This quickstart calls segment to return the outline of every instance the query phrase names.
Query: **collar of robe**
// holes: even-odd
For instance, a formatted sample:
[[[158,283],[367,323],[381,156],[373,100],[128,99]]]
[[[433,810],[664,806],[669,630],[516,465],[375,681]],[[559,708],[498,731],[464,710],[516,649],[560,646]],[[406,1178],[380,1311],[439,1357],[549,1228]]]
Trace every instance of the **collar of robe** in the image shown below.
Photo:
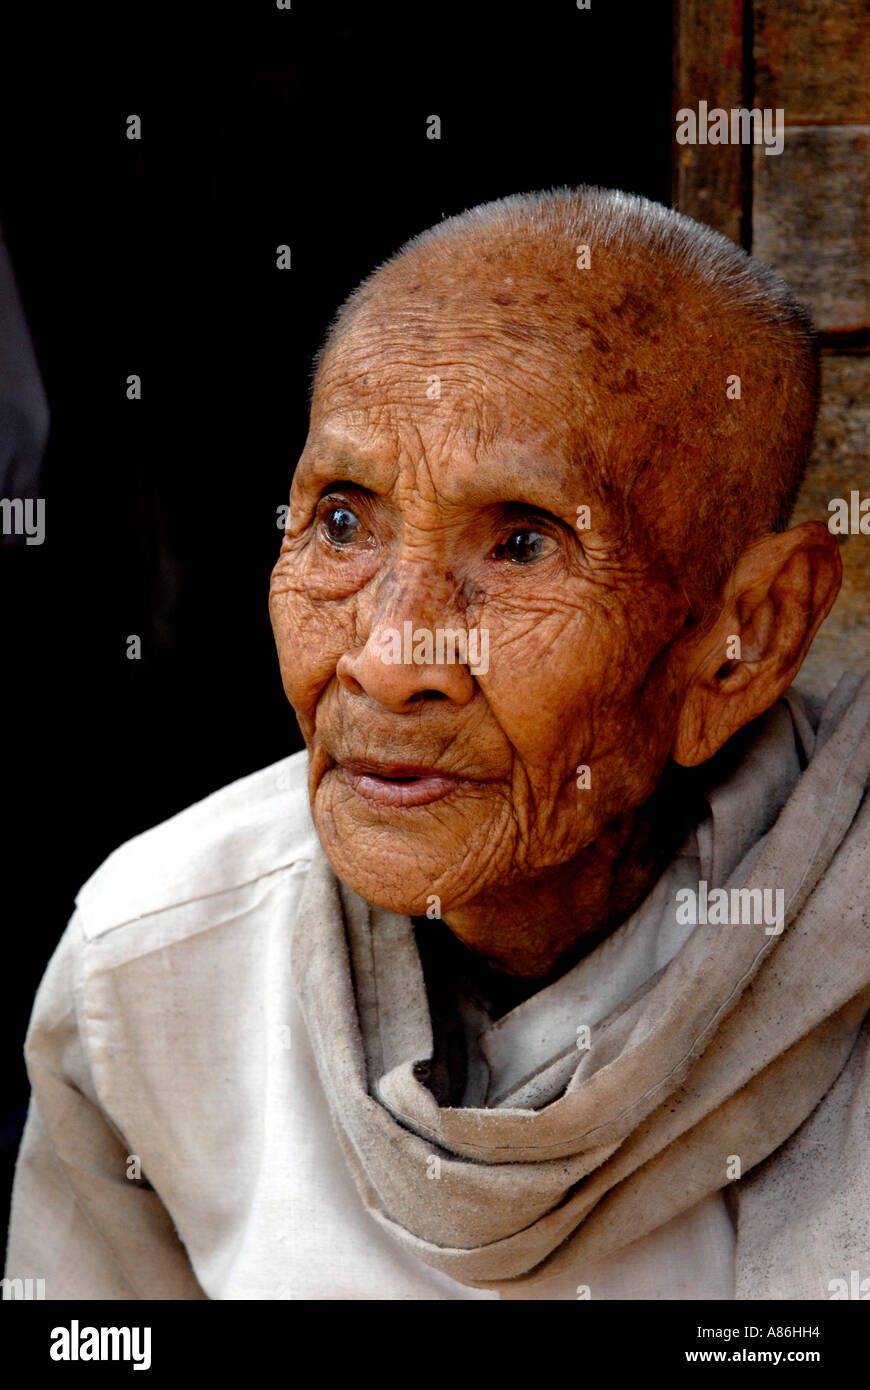
[[[817,728],[794,690],[754,725],[737,767],[705,793],[711,813],[696,830],[700,861],[712,887],[784,890],[784,930],[776,935],[754,924],[697,924],[673,958],[597,1023],[586,1051],[563,1034],[529,1055],[529,1067],[485,1108],[441,1107],[425,1083],[433,1050],[433,1026],[412,920],[369,905],[338,880],[321,850],[313,859],[293,931],[293,973],[325,1094],[346,1161],[366,1210],[406,1251],[465,1285],[487,1288],[509,1280],[532,1282],[617,1252],[729,1183],[729,1158],[739,1156],[744,1176],[793,1134],[824,1096],[845,1064],[870,1003],[870,942],[865,896],[870,875],[870,678],[844,677],[827,703]],[[563,1015],[571,972],[512,1011],[524,1020],[558,996]],[[636,931],[656,898],[656,889],[622,928]]]

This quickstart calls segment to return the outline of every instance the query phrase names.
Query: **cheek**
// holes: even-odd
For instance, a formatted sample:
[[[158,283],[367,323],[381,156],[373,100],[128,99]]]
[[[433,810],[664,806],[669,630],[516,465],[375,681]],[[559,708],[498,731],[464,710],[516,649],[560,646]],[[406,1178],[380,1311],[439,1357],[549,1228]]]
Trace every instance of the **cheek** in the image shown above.
[[[609,595],[605,600],[542,613],[536,622],[506,626],[493,650],[489,677],[482,684],[494,717],[513,747],[535,815],[575,818],[581,796],[586,830],[651,795],[671,747],[673,715],[661,651],[665,643],[660,627],[641,611],[630,609]],[[578,789],[578,769],[589,768],[585,787]]]
[[[571,608],[540,605],[537,620],[506,624],[492,639],[491,669],[485,691],[491,709],[531,776],[535,768],[545,777],[569,764],[577,753],[589,753],[591,743],[602,746],[610,742],[609,731],[622,721],[633,684],[631,667],[636,656],[626,621],[591,604]]]
[[[322,689],[334,674],[339,657],[352,644],[356,626],[355,603],[317,602],[296,566],[278,563],[272,577],[269,599],[269,613],[285,693],[298,715],[311,718]]]

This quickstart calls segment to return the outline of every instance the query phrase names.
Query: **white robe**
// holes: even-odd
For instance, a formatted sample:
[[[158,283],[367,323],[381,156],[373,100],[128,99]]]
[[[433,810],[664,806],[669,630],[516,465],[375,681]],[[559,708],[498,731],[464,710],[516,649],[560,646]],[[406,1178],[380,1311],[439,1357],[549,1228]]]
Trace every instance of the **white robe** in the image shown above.
[[[577,1298],[588,1287],[594,1299],[727,1299],[735,1296],[735,1229],[722,1193],[715,1194],[598,1265],[570,1269],[530,1290],[468,1288],[402,1250],[364,1210],[336,1138],[293,987],[288,939],[316,842],[307,802],[306,755],[302,752],[231,785],[117,850],[85,885],[37,996],[26,1052],[34,1091],[16,1174],[6,1276],[46,1280],[46,1299],[410,1299]],[[696,882],[703,869],[703,833],[687,845],[638,913],[571,972],[572,990],[585,989],[590,1022],[671,960],[685,935],[664,905],[677,882]],[[541,1034],[564,1027],[558,981],[495,1023],[482,1043],[495,1091],[518,1073]],[[768,1296],[826,1297],[826,1275],[848,1273],[856,1248],[846,1242],[841,1272],[824,1263],[795,1283],[772,1274]],[[786,1258],[796,1235],[781,1212],[754,1264]],[[857,1050],[839,1083],[849,1125],[860,1089],[864,1052]],[[761,1191],[773,1157],[736,1187]]]

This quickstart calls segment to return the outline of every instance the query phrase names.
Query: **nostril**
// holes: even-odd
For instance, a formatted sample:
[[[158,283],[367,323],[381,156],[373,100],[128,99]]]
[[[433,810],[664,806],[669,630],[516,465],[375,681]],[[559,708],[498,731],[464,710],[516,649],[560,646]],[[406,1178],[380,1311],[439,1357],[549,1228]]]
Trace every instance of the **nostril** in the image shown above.
[[[339,665],[337,669],[337,675],[340,682],[349,692],[357,695],[364,693],[364,688],[361,683],[351,672]]]

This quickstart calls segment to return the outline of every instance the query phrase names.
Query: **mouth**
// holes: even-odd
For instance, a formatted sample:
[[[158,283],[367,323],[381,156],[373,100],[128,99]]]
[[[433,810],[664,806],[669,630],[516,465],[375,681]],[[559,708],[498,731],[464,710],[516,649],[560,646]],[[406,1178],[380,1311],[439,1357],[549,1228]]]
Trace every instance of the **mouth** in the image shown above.
[[[336,765],[336,769],[356,794],[366,802],[388,807],[413,807],[428,804],[440,800],[467,783],[469,779],[425,766],[406,764],[382,764],[365,760],[350,760]]]

